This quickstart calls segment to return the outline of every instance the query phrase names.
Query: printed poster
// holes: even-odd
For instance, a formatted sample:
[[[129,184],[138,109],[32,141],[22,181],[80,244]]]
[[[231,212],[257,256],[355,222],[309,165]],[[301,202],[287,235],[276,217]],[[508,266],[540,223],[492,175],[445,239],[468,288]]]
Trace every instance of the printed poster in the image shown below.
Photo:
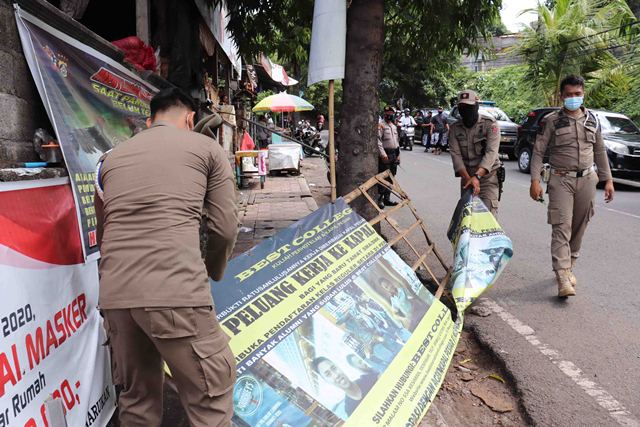
[[[425,288],[412,271],[363,218],[358,216],[342,199],[327,205],[230,262],[222,282],[212,282],[212,291],[220,323],[231,339],[230,344],[236,359],[238,378],[234,392],[235,426],[322,426],[353,425],[408,426],[417,425],[426,412],[441,384],[458,341],[462,325],[461,318],[453,322],[450,311]]]
[[[96,222],[93,200],[96,165],[102,154],[146,127],[145,120],[150,115],[149,106],[150,99],[157,89],[142,80],[135,74],[106,56],[53,28],[17,7],[16,18],[25,56],[62,150],[73,188],[85,259],[95,259],[99,256],[97,247]]]
[[[69,426],[104,427],[116,409],[115,393],[111,378],[109,357],[101,317],[97,309],[98,295],[98,280],[97,261],[84,262],[72,192],[67,178],[61,179],[0,183],[0,319],[0,426],[43,427],[50,425],[43,403],[50,397],[61,399]]]
[[[470,190],[463,194],[455,210],[447,235],[454,248],[454,264],[448,287],[451,291],[459,311],[463,312],[470,305],[483,293],[493,285],[513,256],[513,249],[511,240],[507,237],[494,216],[479,198],[473,196]]]

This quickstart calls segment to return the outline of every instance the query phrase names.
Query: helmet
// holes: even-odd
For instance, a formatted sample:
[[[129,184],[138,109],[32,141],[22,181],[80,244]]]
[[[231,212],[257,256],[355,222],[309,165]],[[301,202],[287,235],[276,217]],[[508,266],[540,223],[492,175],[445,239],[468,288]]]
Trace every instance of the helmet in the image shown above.
[[[410,109],[409,108],[405,108],[404,111],[404,113],[408,113],[406,114],[410,113]]]

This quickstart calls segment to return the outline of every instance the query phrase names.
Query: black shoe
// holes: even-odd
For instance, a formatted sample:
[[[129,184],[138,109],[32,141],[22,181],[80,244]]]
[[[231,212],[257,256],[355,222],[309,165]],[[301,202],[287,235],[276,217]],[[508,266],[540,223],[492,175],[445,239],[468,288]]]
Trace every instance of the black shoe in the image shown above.
[[[398,204],[397,202],[388,200],[385,200],[384,203],[385,206],[397,206]]]
[[[385,204],[383,200],[378,200],[377,204],[380,209],[384,209],[385,208]]]

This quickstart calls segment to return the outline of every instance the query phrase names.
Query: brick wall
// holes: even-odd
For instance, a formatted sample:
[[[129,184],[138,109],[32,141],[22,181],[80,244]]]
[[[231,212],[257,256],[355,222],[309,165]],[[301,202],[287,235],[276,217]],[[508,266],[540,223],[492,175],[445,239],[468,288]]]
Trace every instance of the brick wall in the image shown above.
[[[16,163],[39,160],[33,149],[32,138],[36,127],[51,127],[24,57],[16,24],[13,7],[10,1],[0,0],[0,147],[0,167],[6,167]]]

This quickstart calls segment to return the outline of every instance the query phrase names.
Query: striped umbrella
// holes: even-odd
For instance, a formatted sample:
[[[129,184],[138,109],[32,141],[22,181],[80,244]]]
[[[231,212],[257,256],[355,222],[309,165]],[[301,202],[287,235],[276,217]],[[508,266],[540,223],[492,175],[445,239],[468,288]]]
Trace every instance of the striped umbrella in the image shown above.
[[[252,110],[254,112],[264,112],[268,111],[275,112],[288,112],[309,111],[314,109],[313,105],[312,105],[304,99],[294,95],[289,94],[285,92],[282,92],[275,95],[268,96],[259,102]]]

